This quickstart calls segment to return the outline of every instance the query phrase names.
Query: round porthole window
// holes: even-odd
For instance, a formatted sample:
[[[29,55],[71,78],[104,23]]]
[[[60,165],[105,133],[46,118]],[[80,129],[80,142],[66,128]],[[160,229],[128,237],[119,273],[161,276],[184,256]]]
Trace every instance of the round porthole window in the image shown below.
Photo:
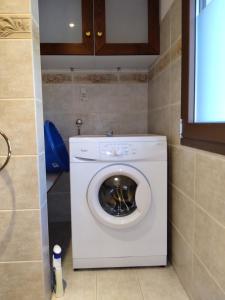
[[[135,195],[137,186],[136,182],[132,179],[126,176],[122,175],[114,175],[105,180],[102,184],[99,190],[99,200],[100,204],[104,211],[113,216],[118,217],[122,217],[127,216],[131,214],[135,211],[137,207],[135,199]]]
[[[144,218],[149,210],[151,202],[151,189],[148,181],[143,174],[133,167],[126,165],[121,164],[117,165],[111,165],[104,168],[97,172],[92,179],[89,185],[87,193],[87,201],[90,210],[95,219],[103,224],[113,228],[127,228],[136,224]]]

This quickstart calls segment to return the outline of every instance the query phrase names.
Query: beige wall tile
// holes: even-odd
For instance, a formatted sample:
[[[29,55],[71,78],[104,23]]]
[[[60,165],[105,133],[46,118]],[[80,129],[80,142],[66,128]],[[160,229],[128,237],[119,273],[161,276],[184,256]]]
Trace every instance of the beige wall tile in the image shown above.
[[[39,37],[37,24],[38,18],[37,0],[19,0],[9,1],[1,0],[0,5],[0,21],[1,25],[0,36],[0,108],[1,114],[0,127],[9,136],[12,147],[12,157],[10,163],[0,176],[0,186],[4,200],[0,205],[0,275],[2,282],[0,293],[0,298],[5,300],[12,299],[19,299],[28,300],[32,299],[43,300],[50,299],[50,285],[49,270],[46,263],[49,259],[47,248],[47,239],[48,231],[45,223],[45,228],[41,236],[40,225],[40,199],[45,198],[46,205],[46,191],[39,190],[37,173],[38,169],[37,156],[32,156],[43,151],[43,131],[40,126],[43,122],[42,118],[40,61]],[[44,231],[46,247],[41,251],[41,243]],[[32,23],[31,7],[31,2],[36,24]],[[22,261],[36,261],[33,263],[22,263]],[[34,98],[39,100],[36,108]]]
[[[0,210],[19,209],[24,209],[39,208],[38,188],[37,167],[37,161],[36,157],[12,157],[5,169],[0,172],[0,189],[1,193]],[[4,160],[0,158],[0,161]]]
[[[172,222],[183,236],[190,246],[193,247],[194,227],[194,204],[191,200],[186,197],[175,188],[171,187],[172,194],[171,197],[171,209],[172,211],[171,216],[171,220]]]
[[[160,134],[168,136],[169,134],[169,121],[170,123],[169,114],[169,107],[164,107],[166,108],[150,111],[148,119],[149,125],[149,132],[152,133]]]
[[[225,197],[224,199],[225,191],[225,186],[224,182],[225,174],[225,159],[218,159],[218,156],[211,155],[197,154],[196,169],[196,202],[200,205],[210,214],[225,226]]]
[[[102,76],[107,79],[110,73],[92,73],[79,73],[73,72],[74,84],[69,84],[65,81],[71,73],[56,74],[58,73],[45,74],[43,78],[43,82],[48,82],[43,85],[43,101],[44,105],[45,119],[49,119],[55,123],[66,142],[69,137],[77,134],[75,123],[77,118],[83,119],[82,134],[105,134],[108,130],[113,130],[115,134],[136,134],[147,133],[147,100],[148,84],[137,81],[142,79],[141,75],[147,75],[146,72],[139,73],[123,73],[125,82],[110,82],[101,80]],[[87,99],[82,100],[81,93],[81,89],[85,89],[87,94]],[[93,81],[95,75],[100,75],[99,82]],[[113,76],[119,76],[114,71]]]
[[[148,88],[147,83],[133,84],[135,83],[126,83],[124,84],[113,84],[97,85],[93,85],[83,86],[86,88],[88,96],[88,101],[82,103],[83,108],[81,107],[82,111],[89,112],[96,112],[103,113],[101,112],[110,113],[115,113],[119,114],[124,112],[127,113],[131,113],[139,111],[147,110],[147,96]]]
[[[164,268],[155,268],[137,269],[137,273],[141,288],[144,299],[149,299],[160,300],[164,299],[171,300],[189,300],[175,273],[171,266]]]
[[[181,57],[182,53],[182,40],[180,36],[176,41],[171,47],[170,56],[171,54],[171,62],[173,62],[174,61],[180,57]]]
[[[154,65],[150,68],[149,75],[149,80],[151,80],[155,77],[159,75],[158,74],[164,70],[174,61],[180,57],[181,57],[181,52],[182,48],[181,44],[181,37],[179,37],[167,51],[158,58]]]
[[[192,199],[194,198],[194,191],[195,169],[195,152],[187,147],[172,147],[171,150],[171,160],[170,164],[171,170],[170,169],[171,175],[171,181],[188,196]]]
[[[80,99],[79,100],[80,91],[77,87],[77,89],[73,88],[73,84],[68,84],[62,83],[64,84],[49,84],[43,85],[43,106],[44,114],[46,115],[49,113],[67,113],[72,112],[76,113],[77,107],[77,103]]]
[[[181,59],[179,56],[173,63],[170,67],[171,71],[170,78],[170,89],[171,95],[170,99],[171,103],[180,103],[181,101]]]
[[[30,0],[1,0],[0,3],[0,13],[23,13],[25,14],[30,12]]]
[[[37,153],[35,137],[36,137],[35,126],[35,111],[34,102],[29,100],[9,100],[11,101],[5,100],[6,101],[0,100],[0,109],[1,113],[0,124],[0,128],[6,133],[10,140],[12,148],[12,155],[23,154],[21,155],[30,154],[35,154]]]
[[[84,121],[81,130],[81,134],[87,135],[100,134],[106,134],[109,130],[113,130],[115,134],[142,134],[147,133],[147,111],[141,111],[143,112],[120,113],[122,114],[114,113],[97,113],[77,114],[71,113],[53,114],[49,114],[44,117],[54,122],[57,127],[65,140],[68,140],[69,137],[77,134],[75,123],[76,119],[80,118]],[[62,120],[66,120],[66,122],[62,122]]]
[[[30,300],[30,299],[37,300],[45,300],[49,298],[43,297],[42,269],[42,262],[24,262],[22,263],[0,263],[0,276],[1,280],[0,299],[9,300],[17,299]]]
[[[200,209],[196,207],[195,218],[196,227],[195,232],[195,246],[194,250],[198,256],[206,266],[209,270],[215,279],[220,285],[225,292],[225,258],[224,254],[225,244],[225,228],[217,224]]]
[[[0,40],[0,63],[1,67],[0,76],[0,87],[1,93],[0,98],[3,99],[12,98],[10,99],[19,98],[32,98],[34,94],[33,91],[32,61],[32,44],[31,40]]]
[[[153,79],[152,84],[153,85],[149,86],[150,90],[150,109],[153,109],[160,108],[170,103],[170,68],[166,68],[166,69]]]
[[[82,113],[97,112],[114,112],[127,111],[125,112],[147,109],[147,83],[135,83],[113,84],[115,83],[107,84],[88,84],[83,85],[77,84],[69,85],[71,84],[60,83],[62,84],[43,84],[43,99],[45,111],[55,111],[71,112],[71,110]],[[81,96],[81,88],[85,89],[87,94],[87,99],[82,101]]]
[[[174,225],[169,238],[172,239],[172,260],[179,277],[188,293],[195,300],[220,300],[225,299],[224,295],[225,287],[225,264],[224,260],[225,238],[225,217],[224,212],[225,210],[224,191],[225,160],[220,156],[212,154],[186,147],[180,146],[179,131],[181,92],[181,9],[182,0],[175,0],[168,13],[167,20],[164,18],[161,28],[161,45],[164,53],[159,58],[155,64],[150,70],[149,75],[149,104],[150,110],[148,118],[149,124],[149,132],[160,133],[166,134],[170,145],[169,150],[169,174],[170,180],[177,189],[173,189],[170,216]],[[159,102],[161,90],[165,88],[165,84],[158,82],[156,88],[154,87],[155,83],[161,75],[168,68],[170,71],[170,102],[160,110],[152,110]],[[205,266],[204,266],[195,258],[194,262],[193,279],[191,284],[192,270],[192,253],[196,254]],[[169,36],[171,37],[171,44],[166,52],[166,50]],[[169,25],[165,28],[169,18],[171,19],[170,30]],[[191,294],[193,284],[193,296]],[[223,288],[223,292],[219,287]],[[166,31],[170,33],[165,34]]]
[[[181,109],[181,105],[179,104],[175,104],[177,105],[171,105],[170,108],[170,122],[169,139],[169,143],[175,145],[177,144],[178,146],[180,143],[180,127]]]
[[[195,257],[194,256],[193,269],[193,298],[196,300],[224,300],[225,298],[225,294],[216,283],[212,277],[208,272],[202,263]]]
[[[182,0],[174,0],[174,2],[171,8],[170,15],[171,13],[171,44],[176,41],[179,36],[180,36],[181,32],[181,14],[182,4]]]
[[[192,251],[186,243],[183,238],[173,226],[172,231],[172,263],[178,275],[178,276],[188,295],[191,295],[192,288],[191,284],[192,272],[192,255],[193,257]]]
[[[0,229],[1,227],[0,236],[1,243],[0,246],[0,261],[4,262],[9,261],[22,261],[37,260],[41,259],[40,252],[40,225],[39,218],[40,210],[28,210],[26,211],[0,211]]]
[[[160,53],[162,54],[167,50],[169,49],[170,45],[170,30],[171,22],[170,15],[171,14],[167,13],[162,21],[160,25]]]

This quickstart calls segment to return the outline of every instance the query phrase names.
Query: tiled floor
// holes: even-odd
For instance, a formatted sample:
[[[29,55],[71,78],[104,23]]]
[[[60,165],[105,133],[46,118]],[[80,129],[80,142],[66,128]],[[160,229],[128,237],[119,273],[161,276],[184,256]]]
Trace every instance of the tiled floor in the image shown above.
[[[171,265],[165,268],[139,268],[121,269],[85,270],[73,271],[72,268],[71,247],[70,247],[64,260],[63,265],[63,272],[67,285],[64,297],[59,299],[70,300],[189,300],[177,277]],[[52,300],[57,299],[53,294]]]

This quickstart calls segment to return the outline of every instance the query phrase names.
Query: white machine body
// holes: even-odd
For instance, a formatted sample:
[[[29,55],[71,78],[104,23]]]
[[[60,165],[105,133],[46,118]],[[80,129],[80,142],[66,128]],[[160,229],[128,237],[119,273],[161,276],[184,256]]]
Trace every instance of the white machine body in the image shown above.
[[[93,268],[167,265],[167,149],[166,136],[147,135],[145,136],[127,136],[101,137],[97,136],[85,137],[70,137],[70,174],[71,196],[72,236],[73,258],[73,269]]]

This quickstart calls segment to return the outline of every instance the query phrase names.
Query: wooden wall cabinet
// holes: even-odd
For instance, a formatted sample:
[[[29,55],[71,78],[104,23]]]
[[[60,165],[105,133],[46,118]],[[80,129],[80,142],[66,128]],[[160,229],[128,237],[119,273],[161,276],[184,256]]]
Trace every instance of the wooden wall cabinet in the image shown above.
[[[39,0],[40,14],[41,55],[155,55],[159,54],[159,0],[68,0],[65,2],[60,0]],[[64,2],[64,7],[61,5]]]

